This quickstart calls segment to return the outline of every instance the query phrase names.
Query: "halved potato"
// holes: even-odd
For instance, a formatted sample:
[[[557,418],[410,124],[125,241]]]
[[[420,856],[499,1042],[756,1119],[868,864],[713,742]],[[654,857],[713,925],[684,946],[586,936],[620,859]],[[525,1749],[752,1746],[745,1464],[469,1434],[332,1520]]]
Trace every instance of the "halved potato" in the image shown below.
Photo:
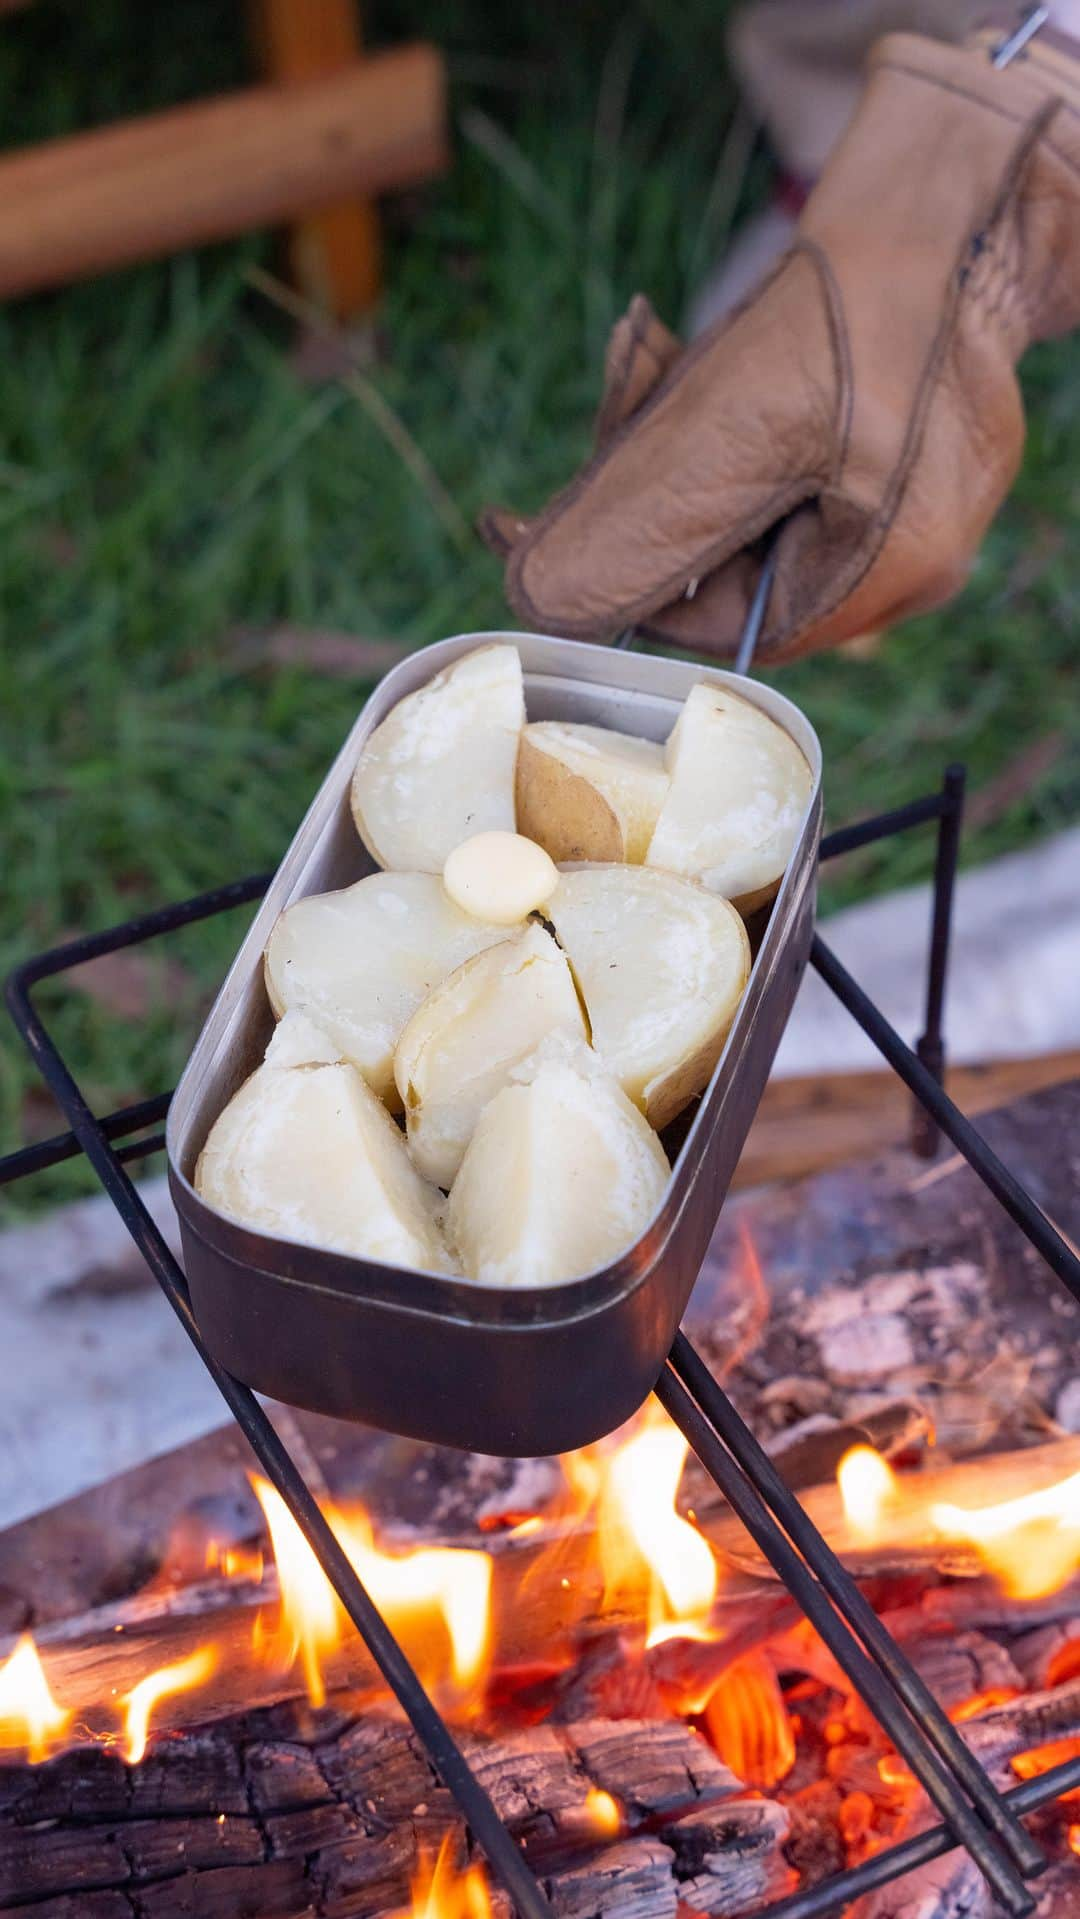
[[[741,917],[727,902],[694,883],[644,867],[601,865],[564,869],[557,891],[545,910],[574,971],[591,1026],[592,1043],[627,1094],[659,1131],[704,1087],[713,1071],[750,973],[750,948]]]
[[[590,724],[538,722],[527,725],[522,735],[517,768],[517,830],[539,843],[557,861],[643,862],[670,783],[661,745]]]
[[[521,664],[515,646],[493,645],[468,654],[397,704],[365,743],[352,780],[351,805],[358,833],[383,868],[440,873],[451,850],[468,836],[488,830],[515,831],[514,784],[519,738],[525,717]]]
[[[585,1038],[585,1025],[573,979],[563,953],[545,929],[534,925],[467,961],[432,991],[406,1025],[395,1054],[395,1084],[404,1103],[410,1150],[420,1173],[440,1186],[450,1187],[483,1108],[506,1083],[511,1068],[529,1055],[549,1032],[560,1030]]]
[[[236,1221],[284,1239],[393,1265],[439,1272],[456,1270],[441,1232],[442,1195],[423,1180],[411,1163],[403,1135],[355,1067],[336,1058],[333,1043],[303,1014],[288,1014],[275,1032],[262,1065],[243,1084],[213,1125],[195,1169],[194,1187],[204,1202]]]
[[[723,688],[701,683],[692,689],[668,742],[665,757],[672,782],[648,849],[646,864],[695,879],[748,914],[775,894],[788,862],[812,791],[812,774],[804,755],[785,730],[758,708]]]
[[[482,1112],[451,1191],[447,1228],[468,1276],[491,1286],[545,1286],[580,1277],[615,1260],[644,1230],[663,1194],[671,1170],[656,1135],[587,1046],[555,1034],[527,1061],[513,1071],[510,1082]]]
[[[264,958],[265,984],[275,1015],[302,1010],[316,1019],[338,1048],[339,1056],[357,1067],[377,1094],[397,1107],[392,1058],[402,1029],[432,988],[466,960],[506,936],[506,928],[477,919],[451,902],[439,878],[425,873],[379,873],[339,891],[305,898],[285,909],[272,930]]]

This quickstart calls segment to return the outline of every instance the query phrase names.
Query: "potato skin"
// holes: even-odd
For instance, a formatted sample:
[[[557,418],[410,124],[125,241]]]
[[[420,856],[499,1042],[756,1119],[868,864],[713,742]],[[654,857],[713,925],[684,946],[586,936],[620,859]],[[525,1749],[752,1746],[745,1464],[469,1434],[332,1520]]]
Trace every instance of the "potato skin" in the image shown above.
[[[539,749],[524,730],[519,743],[516,774],[516,804],[517,830],[543,847],[557,864],[575,862],[621,863],[625,858],[623,832],[617,815],[598,790],[553,755]]]

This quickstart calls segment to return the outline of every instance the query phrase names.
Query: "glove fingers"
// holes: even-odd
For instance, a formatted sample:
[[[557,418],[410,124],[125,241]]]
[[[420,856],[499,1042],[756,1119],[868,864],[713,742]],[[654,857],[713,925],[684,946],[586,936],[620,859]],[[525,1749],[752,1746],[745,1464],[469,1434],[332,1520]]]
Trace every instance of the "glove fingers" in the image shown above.
[[[595,424],[595,441],[601,448],[611,437],[642,405],[683,352],[682,343],[660,320],[646,297],[639,293],[612,330],[606,350],[603,393]]]
[[[599,638],[629,624],[642,623],[680,598],[691,580],[705,578],[829,482],[842,439],[847,394],[845,367],[833,312],[817,251],[801,246],[788,255],[761,297],[697,342],[590,464],[513,547],[507,569],[507,595],[530,624],[580,638]]]

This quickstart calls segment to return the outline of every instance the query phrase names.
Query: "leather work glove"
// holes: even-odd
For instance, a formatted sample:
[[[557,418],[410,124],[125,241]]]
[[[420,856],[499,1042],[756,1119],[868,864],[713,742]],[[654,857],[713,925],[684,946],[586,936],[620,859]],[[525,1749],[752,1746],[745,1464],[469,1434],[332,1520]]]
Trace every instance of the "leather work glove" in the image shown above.
[[[873,51],[864,98],[802,214],[794,246],[747,304],[683,350],[639,295],[612,335],[595,456],[535,521],[494,510],[481,523],[487,540],[505,554],[508,599],[531,626],[576,638],[602,640],[631,625],[671,645],[717,653],[733,651],[760,568],[766,535],[783,523],[759,658],[778,658],[834,644],[944,602],[963,585],[979,543],[1019,469],[1025,425],[1014,367],[1030,342],[1064,333],[1080,321],[1080,64],[1071,41],[1038,37],[1010,67],[997,71],[989,58],[1000,33],[954,48],[912,35],[889,35]]]

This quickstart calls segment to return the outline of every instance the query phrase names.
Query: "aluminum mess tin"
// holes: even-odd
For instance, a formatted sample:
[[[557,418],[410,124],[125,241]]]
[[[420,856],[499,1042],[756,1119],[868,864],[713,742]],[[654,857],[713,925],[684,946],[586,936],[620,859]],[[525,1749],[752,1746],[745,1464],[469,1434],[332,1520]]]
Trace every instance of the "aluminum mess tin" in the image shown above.
[[[530,634],[476,633],[441,641],[403,660],[375,689],[333,764],[264,898],[200,1035],[170,1106],[167,1136],[170,1187],[179,1216],[187,1278],[200,1334],[213,1357],[239,1380],[282,1401],[419,1439],[496,1455],[533,1456],[569,1450],[611,1431],[634,1412],[655,1384],[695,1282],[807,961],[813,926],[821,814],[820,747],[805,717],[772,689],[716,669]],[[669,735],[688,692],[701,680],[729,687],[773,717],[797,742],[813,770],[813,793],[784,879],[760,939],[749,982],[718,1064],[682,1138],[664,1198],[645,1232],[613,1264],[582,1279],[543,1288],[491,1288],[468,1280],[397,1268],[271,1237],[223,1216],[202,1202],[191,1185],[197,1158],[214,1121],[242,1082],[260,1063],[274,1023],[263,981],[263,952],[279,912],[301,896],[343,887],[377,869],[356,833],[348,803],[352,775],[364,741],[397,702],[476,647],[509,640],[522,659],[528,719],[586,722],[661,741]]]

